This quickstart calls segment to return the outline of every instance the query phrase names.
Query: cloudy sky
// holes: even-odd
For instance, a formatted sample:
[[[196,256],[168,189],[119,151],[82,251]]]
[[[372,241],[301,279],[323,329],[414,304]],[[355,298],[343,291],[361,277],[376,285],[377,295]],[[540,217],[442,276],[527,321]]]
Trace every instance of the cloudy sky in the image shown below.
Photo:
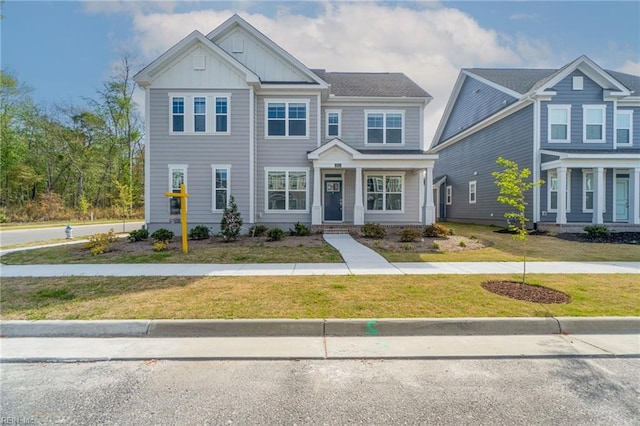
[[[427,142],[432,138],[460,69],[473,67],[558,68],[585,53],[604,68],[640,75],[640,2],[590,1],[468,1],[351,1],[239,1],[231,2],[187,1],[28,1],[6,0],[2,5],[1,52],[2,68],[12,72],[22,81],[33,88],[32,95],[38,102],[49,105],[60,103],[83,104],[87,98],[93,98],[112,71],[114,64],[124,52],[131,56],[136,72],[195,29],[207,34],[235,12],[310,68],[324,68],[330,71],[404,72],[434,97],[426,112]]]

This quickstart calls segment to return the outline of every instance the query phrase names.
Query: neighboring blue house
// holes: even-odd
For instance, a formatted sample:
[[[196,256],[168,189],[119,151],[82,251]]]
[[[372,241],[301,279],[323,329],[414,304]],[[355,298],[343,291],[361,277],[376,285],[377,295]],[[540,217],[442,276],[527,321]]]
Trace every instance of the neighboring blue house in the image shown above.
[[[497,169],[496,158],[502,156],[530,169],[534,180],[542,179],[546,183],[528,194],[527,217],[538,227],[566,228],[604,223],[619,228],[639,228],[640,218],[640,76],[604,70],[585,55],[558,69],[462,69],[436,133],[429,152],[439,156],[434,170],[436,194],[437,216],[439,220],[505,224],[505,207],[497,202],[498,191],[491,173]]]
[[[369,222],[388,224],[429,224],[436,220],[431,185],[435,155],[427,154],[424,139],[424,109],[431,99],[428,93],[402,73],[338,73],[310,69],[235,14],[206,36],[196,30],[139,72],[134,79],[146,92],[145,199],[145,221],[151,230],[163,227],[179,232],[179,199],[165,197],[165,192],[177,191],[183,182],[189,195],[187,202],[188,222],[190,226],[202,224],[217,228],[230,196],[234,196],[246,224],[262,224],[287,228],[297,221],[315,225],[335,224],[360,225]]]

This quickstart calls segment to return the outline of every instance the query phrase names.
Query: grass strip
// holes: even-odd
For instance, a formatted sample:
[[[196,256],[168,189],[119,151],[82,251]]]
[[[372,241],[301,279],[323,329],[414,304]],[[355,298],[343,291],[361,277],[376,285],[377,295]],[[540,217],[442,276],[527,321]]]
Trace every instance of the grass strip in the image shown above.
[[[527,278],[529,283],[542,285],[567,293],[573,301],[565,305],[545,305],[515,300],[493,294],[481,288],[482,281],[507,278],[493,275],[389,276],[238,277],[142,277],[124,278],[102,277],[27,278],[3,278],[0,299],[0,317],[5,320],[14,319],[42,320],[47,319],[175,319],[285,318],[378,318],[519,317],[570,316],[640,316],[640,284],[637,275],[532,275]]]

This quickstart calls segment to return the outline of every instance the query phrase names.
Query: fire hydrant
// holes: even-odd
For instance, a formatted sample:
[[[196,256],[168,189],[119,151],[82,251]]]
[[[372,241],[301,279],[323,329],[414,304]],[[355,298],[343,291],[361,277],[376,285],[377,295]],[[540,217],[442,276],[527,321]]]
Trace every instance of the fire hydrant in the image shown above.
[[[72,239],[73,237],[73,230],[71,226],[70,225],[66,225],[68,226],[65,228],[66,239]]]

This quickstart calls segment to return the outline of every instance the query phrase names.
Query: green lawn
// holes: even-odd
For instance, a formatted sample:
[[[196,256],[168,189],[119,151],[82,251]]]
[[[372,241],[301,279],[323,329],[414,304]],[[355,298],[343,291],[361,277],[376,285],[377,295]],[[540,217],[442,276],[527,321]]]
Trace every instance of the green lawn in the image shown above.
[[[485,291],[479,284],[499,277],[490,275],[402,276],[229,277],[143,277],[125,278],[103,277],[28,278],[3,278],[0,299],[0,316],[3,320],[16,319],[42,320],[47,319],[203,319],[248,318],[328,318],[497,317],[592,316],[640,316],[640,281],[636,275],[539,275],[531,274],[527,282],[543,285],[566,293],[572,297],[572,303],[560,305],[544,305],[510,299]]]

